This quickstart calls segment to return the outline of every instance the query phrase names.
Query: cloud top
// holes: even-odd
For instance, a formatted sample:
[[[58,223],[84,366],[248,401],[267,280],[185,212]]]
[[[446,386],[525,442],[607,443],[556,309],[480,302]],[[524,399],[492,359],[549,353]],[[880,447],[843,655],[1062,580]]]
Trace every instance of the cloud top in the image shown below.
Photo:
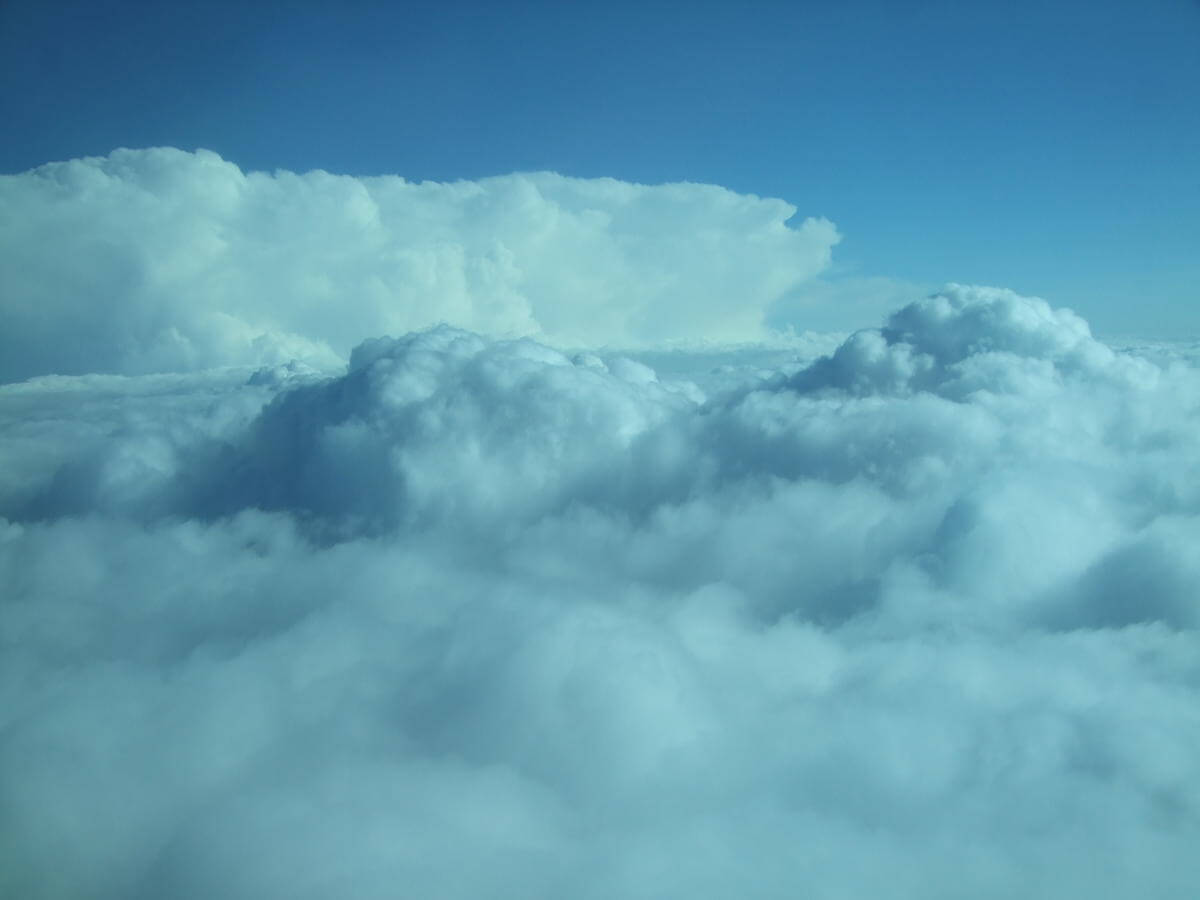
[[[1113,366],[1114,356],[1109,348],[1092,338],[1087,322],[1068,309],[1054,309],[1042,299],[1025,297],[1004,289],[952,284],[928,298],[908,304],[890,316],[883,328],[862,330],[851,336],[833,355],[795,377],[794,384],[801,388],[835,387],[864,393],[891,392],[996,389],[997,381],[1037,367],[1050,367],[1064,374],[1080,370],[1098,374]]]
[[[0,200],[7,212],[0,230],[0,284],[9,324],[0,338],[0,380],[11,381],[42,374],[135,373],[190,370],[228,364],[267,364],[295,358],[320,366],[336,365],[362,339],[445,323],[496,336],[530,335],[562,346],[645,345],[667,339],[751,340],[762,336],[765,312],[780,296],[827,266],[838,232],[823,218],[788,226],[796,209],[781,201],[736,194],[718,186],[694,184],[643,185],[534,172],[455,183],[411,183],[397,176],[354,178],[317,172],[246,173],[211,152],[157,148],[50,164],[20,175],[0,176]]]

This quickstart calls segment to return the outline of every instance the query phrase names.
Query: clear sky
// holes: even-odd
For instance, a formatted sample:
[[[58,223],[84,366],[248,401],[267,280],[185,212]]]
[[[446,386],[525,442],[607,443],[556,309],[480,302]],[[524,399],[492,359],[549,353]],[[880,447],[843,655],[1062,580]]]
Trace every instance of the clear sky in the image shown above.
[[[648,182],[691,180],[790,201],[802,216],[825,215],[841,229],[834,279],[878,277],[918,286],[954,281],[1005,286],[1080,310],[1100,334],[1193,335],[1200,331],[1200,4],[1193,0],[1012,0],[1006,3],[855,0],[833,3],[390,3],[70,2],[0,1],[0,111],[8,137],[0,143],[0,172],[18,172],[47,161],[151,145],[212,149],[246,169],[313,169],[446,181],[529,169]]]

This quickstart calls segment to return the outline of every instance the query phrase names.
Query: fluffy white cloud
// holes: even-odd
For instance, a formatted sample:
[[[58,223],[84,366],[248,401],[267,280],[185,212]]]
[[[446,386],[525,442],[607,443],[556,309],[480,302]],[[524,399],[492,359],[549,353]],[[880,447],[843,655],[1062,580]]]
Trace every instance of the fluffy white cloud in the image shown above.
[[[812,361],[777,349],[692,356],[663,354],[664,372],[613,354],[567,354],[530,340],[498,341],[448,326],[360,344],[344,374],[324,378],[300,366],[151,377],[44,378],[1,388],[0,535],[0,894],[27,897],[392,897],[397,892],[428,897],[1191,896],[1200,873],[1200,565],[1200,373],[1180,353],[1117,353],[1094,340],[1078,316],[1005,291],[952,286]]]
[[[359,341],[382,334],[400,334],[442,322],[493,335],[534,335],[558,345],[644,345],[666,339],[752,340],[763,336],[765,312],[775,300],[826,266],[838,237],[832,223],[816,218],[788,227],[794,208],[782,201],[739,195],[718,186],[691,184],[649,186],[536,172],[449,184],[408,182],[398,177],[355,178],[324,173],[246,173],[211,152],[160,148],[50,164],[20,175],[0,176],[0,296],[4,297],[6,327],[0,331],[0,381],[46,374],[147,373],[237,364],[269,364],[298,358],[320,367],[340,364]]]

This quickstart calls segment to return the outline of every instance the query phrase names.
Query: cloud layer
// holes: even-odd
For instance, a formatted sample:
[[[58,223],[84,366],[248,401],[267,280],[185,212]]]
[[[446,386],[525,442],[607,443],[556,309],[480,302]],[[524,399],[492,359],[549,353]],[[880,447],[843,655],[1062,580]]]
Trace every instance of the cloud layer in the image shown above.
[[[0,176],[0,295],[5,297],[7,327],[0,332],[0,382],[46,374],[145,373],[302,359],[317,366],[338,365],[361,340],[445,323],[496,336],[532,335],[555,344],[641,346],[667,339],[751,340],[761,337],[770,304],[827,265],[838,235],[830,222],[813,218],[789,228],[794,208],[782,201],[739,195],[718,186],[691,184],[645,186],[608,179],[573,179],[549,173],[513,175],[468,182],[415,184],[398,177],[357,178],[318,172],[246,173],[211,152],[158,148],[46,165],[21,175]]]
[[[246,372],[43,378],[0,388],[0,572],[4,596],[0,686],[0,894],[29,897],[862,897],[1189,897],[1200,874],[1200,563],[1200,374],[1183,355],[1113,352],[1074,314],[1002,290],[952,286],[812,361],[740,352],[714,373],[711,357],[677,358],[670,374],[610,353],[569,355],[533,340],[498,340],[446,326],[360,343],[343,375],[329,378],[295,363]]]

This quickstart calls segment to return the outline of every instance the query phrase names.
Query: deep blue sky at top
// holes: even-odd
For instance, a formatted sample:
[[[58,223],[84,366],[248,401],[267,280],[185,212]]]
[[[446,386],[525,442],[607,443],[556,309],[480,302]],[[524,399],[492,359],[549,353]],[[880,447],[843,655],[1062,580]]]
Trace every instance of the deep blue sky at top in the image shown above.
[[[495,2],[195,2],[0,0],[0,171],[17,172],[47,161],[149,145],[210,148],[247,169],[313,169],[443,180],[539,169],[648,182],[698,180],[792,201],[802,215],[827,215],[846,237],[836,252],[838,276],[885,276],[926,285],[951,280],[1012,287],[1082,311],[1101,333],[1200,333],[1200,3],[1195,0],[843,0],[823,3]]]

